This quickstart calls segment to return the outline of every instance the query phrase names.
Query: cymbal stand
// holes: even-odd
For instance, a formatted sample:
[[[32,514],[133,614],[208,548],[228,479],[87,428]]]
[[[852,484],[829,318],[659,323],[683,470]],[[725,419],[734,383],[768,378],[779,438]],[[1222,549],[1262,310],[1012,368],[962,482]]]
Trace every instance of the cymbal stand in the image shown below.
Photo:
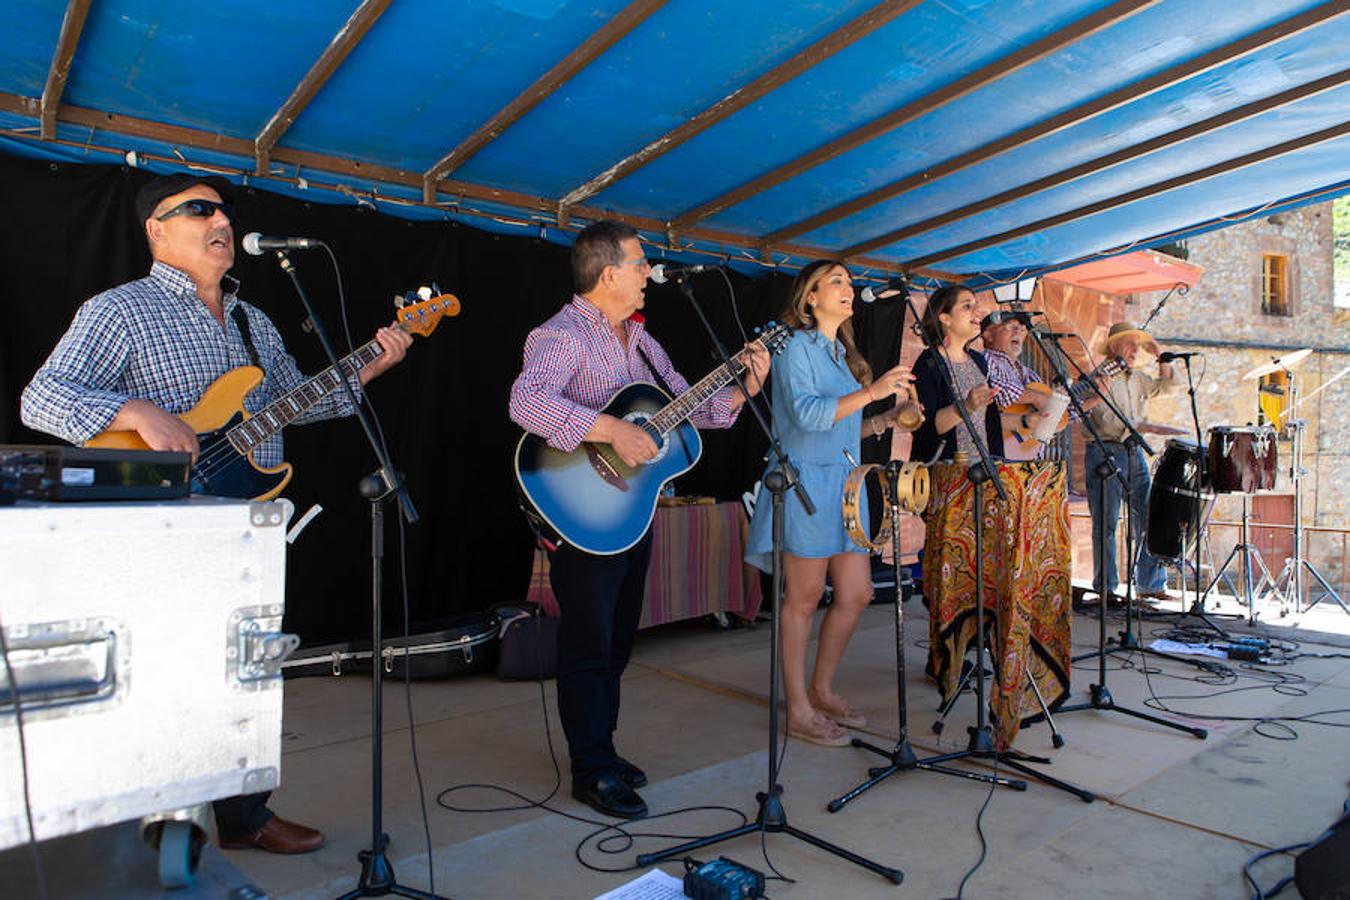
[[[1290,477],[1294,484],[1293,555],[1287,559],[1284,568],[1274,582],[1274,592],[1281,599],[1282,609],[1291,608],[1298,612],[1306,612],[1328,596],[1346,613],[1350,615],[1350,608],[1305,555],[1302,513],[1302,482],[1307,473],[1302,464],[1303,444],[1306,421],[1296,417],[1288,420],[1292,443]],[[1296,375],[1292,369],[1285,368],[1288,378],[1288,409],[1297,417],[1298,400]],[[1304,577],[1305,568],[1320,584],[1324,594],[1302,606],[1306,598],[1307,584]]]
[[[888,765],[870,768],[866,781],[827,804],[828,811],[834,813],[859,796],[896,773],[916,769],[931,771],[991,784],[995,783],[1024,792],[1028,788],[1025,781],[944,767],[936,763],[952,757],[917,758],[909,742],[907,715],[904,621],[902,593],[899,588],[901,550],[900,537],[901,507],[898,484],[902,463],[892,459],[885,466],[886,498],[890,514],[892,563],[897,583],[895,607],[896,670],[899,735],[894,747],[887,750],[858,738],[852,740],[852,746],[870,751],[888,760]]]

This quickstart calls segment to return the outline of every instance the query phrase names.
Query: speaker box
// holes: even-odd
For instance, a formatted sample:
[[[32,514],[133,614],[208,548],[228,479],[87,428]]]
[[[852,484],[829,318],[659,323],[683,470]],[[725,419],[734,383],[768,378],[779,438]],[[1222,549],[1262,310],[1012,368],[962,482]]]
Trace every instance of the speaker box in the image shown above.
[[[1318,841],[1298,855],[1295,861],[1295,884],[1301,897],[1307,900],[1350,900],[1350,815],[1346,815],[1331,827]]]

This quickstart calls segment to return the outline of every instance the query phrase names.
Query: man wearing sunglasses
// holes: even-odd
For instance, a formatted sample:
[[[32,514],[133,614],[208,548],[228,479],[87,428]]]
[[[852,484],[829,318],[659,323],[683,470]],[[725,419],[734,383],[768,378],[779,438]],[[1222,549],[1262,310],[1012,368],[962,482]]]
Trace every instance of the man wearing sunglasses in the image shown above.
[[[138,192],[135,206],[154,260],[149,276],[99,293],[81,306],[68,330],[22,394],[21,418],[26,425],[80,445],[104,430],[134,430],[153,449],[198,452],[197,434],[176,415],[192,408],[213,381],[230,369],[252,364],[261,366],[266,376],[245,402],[250,411],[258,410],[305,381],[269,317],[237,297],[238,281],[226,274],[234,262],[233,188],[223,177],[177,174],[155,178]],[[320,831],[276,817],[266,806],[267,792],[216,801],[214,808],[222,848],[257,848],[278,853],[301,853],[317,849],[325,839]],[[385,353],[358,373],[360,386],[402,361],[412,337],[400,329],[384,327],[376,335]],[[335,392],[295,420],[301,423],[352,414],[345,392]],[[263,467],[277,466],[283,459],[280,434],[256,448],[255,459]]]

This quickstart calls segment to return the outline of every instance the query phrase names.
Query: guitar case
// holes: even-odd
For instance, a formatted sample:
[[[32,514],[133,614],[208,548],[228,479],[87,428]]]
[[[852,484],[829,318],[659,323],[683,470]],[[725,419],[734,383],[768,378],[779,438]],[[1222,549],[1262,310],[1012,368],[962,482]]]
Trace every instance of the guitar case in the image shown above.
[[[407,638],[400,633],[385,639],[383,657],[384,673],[387,677],[402,678],[406,669],[412,679],[442,678],[495,668],[499,649],[498,618],[493,610],[444,617],[415,625]],[[282,664],[283,673],[289,677],[320,675],[338,675],[369,672],[371,663],[371,642],[367,639],[347,642],[301,647]]]

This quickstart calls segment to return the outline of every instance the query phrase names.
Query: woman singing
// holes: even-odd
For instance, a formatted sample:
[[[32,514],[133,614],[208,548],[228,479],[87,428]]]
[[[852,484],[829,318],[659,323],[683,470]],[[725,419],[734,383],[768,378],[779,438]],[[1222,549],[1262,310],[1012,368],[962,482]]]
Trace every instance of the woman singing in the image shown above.
[[[844,450],[857,460],[861,436],[879,435],[893,426],[899,406],[865,419],[861,412],[866,405],[909,390],[909,368],[898,365],[873,382],[870,369],[855,346],[851,321],[854,297],[851,275],[843,263],[824,259],[804,267],[794,282],[784,321],[796,330],[772,370],[774,427],[817,511],[809,516],[791,490],[784,499],[784,590],[781,627],[789,736],[827,746],[847,746],[850,740],[842,725],[861,727],[867,720],[833,689],[833,680],[845,648],[872,593],[868,555],[849,540],[840,511],[845,483],[852,466]],[[772,502],[766,491],[761,493],[750,527],[746,559],[764,571],[772,570]],[[833,586],[833,600],[821,625],[815,665],[809,689],[806,682],[805,659],[813,615],[824,590],[827,571]],[[868,521],[864,497],[860,498],[862,521]]]
[[[987,384],[988,366],[982,354],[966,349],[966,345],[980,334],[980,318],[974,293],[967,288],[949,285],[934,292],[922,314],[926,333],[940,341],[939,347],[928,347],[915,362],[916,390],[926,418],[914,434],[911,460],[926,462],[934,459],[951,460],[957,451],[964,451],[972,462],[978,458],[974,446],[955,406],[958,399],[964,404],[977,431],[993,456],[1003,456],[1002,430],[998,407],[990,403],[996,391]],[[945,362],[956,390],[954,397],[938,367]]]

